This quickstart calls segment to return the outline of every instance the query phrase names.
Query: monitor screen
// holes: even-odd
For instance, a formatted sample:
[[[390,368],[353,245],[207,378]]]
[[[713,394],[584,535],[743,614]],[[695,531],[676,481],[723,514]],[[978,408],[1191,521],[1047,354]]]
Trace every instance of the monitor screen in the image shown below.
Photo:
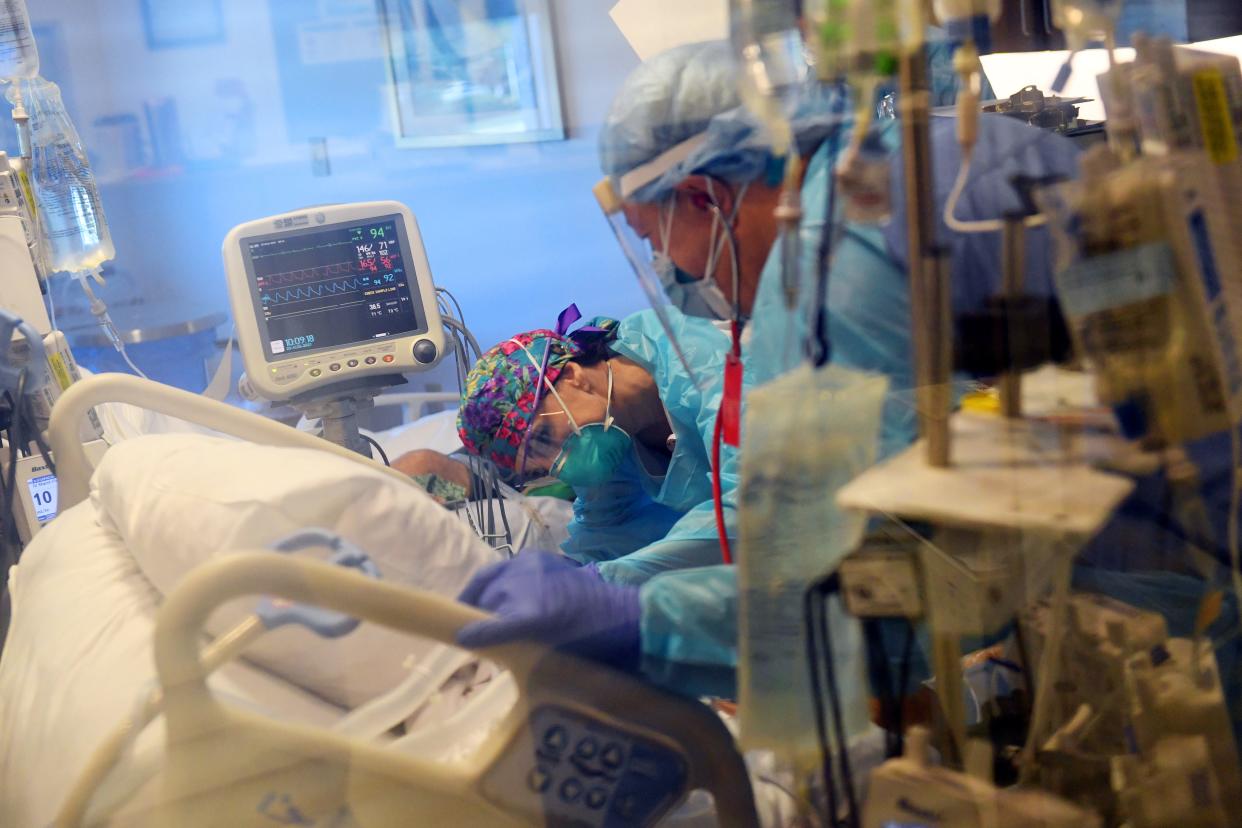
[[[44,524],[56,516],[58,509],[58,482],[55,476],[50,474],[28,479],[27,484],[33,504],[36,518],[39,524]]]
[[[402,217],[393,215],[370,219],[243,238],[241,245],[266,358],[270,362],[394,336],[423,333],[427,330]]]

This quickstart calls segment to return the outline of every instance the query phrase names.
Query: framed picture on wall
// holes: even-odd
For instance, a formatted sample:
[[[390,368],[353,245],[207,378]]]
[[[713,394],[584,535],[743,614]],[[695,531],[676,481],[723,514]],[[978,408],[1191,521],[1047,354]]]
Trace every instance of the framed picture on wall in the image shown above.
[[[379,0],[386,46],[396,142],[400,147],[424,147],[559,140],[564,134],[548,0]]]
[[[175,48],[223,42],[225,38],[225,28],[221,0],[141,0],[144,26],[148,48],[153,49]]]

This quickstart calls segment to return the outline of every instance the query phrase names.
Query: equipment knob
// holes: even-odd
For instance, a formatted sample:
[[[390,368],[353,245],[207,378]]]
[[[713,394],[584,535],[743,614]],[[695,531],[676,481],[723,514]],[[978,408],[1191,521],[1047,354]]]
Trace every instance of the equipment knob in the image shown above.
[[[432,341],[423,339],[415,343],[413,347],[413,355],[416,361],[423,364],[430,364],[434,362],[437,356],[437,349],[435,345]]]

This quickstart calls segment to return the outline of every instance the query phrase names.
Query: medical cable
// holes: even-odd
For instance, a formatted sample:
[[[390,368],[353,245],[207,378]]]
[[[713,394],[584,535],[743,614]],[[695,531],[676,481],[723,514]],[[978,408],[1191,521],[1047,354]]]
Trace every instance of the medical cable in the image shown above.
[[[56,475],[56,466],[52,458],[50,449],[38,425],[29,396],[21,393],[17,401],[18,409],[23,421],[24,427],[30,434],[50,474]],[[24,374],[19,381],[19,385],[24,392],[25,378]],[[27,455],[30,453],[27,445]]]
[[[733,559],[730,542],[724,519],[720,465],[724,422],[722,414],[718,409],[713,436],[712,471],[712,488],[715,517],[721,549],[723,563],[727,565],[733,564]]]
[[[839,805],[826,723],[820,672],[818,668],[819,657],[815,632],[816,628],[814,620],[817,593],[813,585],[804,592],[803,603],[808,667],[810,671],[812,702],[814,708],[816,733],[820,754],[822,779],[827,800],[828,811],[826,823],[830,826],[836,825],[839,812]]]
[[[730,395],[729,376],[731,370],[741,371],[741,317],[739,251],[736,235],[714,197],[709,203],[708,208],[720,223],[728,243],[731,260],[733,303],[733,316],[730,327],[731,350],[726,360],[724,396]],[[712,481],[713,507],[723,562],[728,565],[734,562],[724,515],[721,460],[725,436],[726,416],[740,416],[740,412],[727,413],[731,402],[722,397],[721,405],[717,411],[712,443]],[[714,273],[708,271],[703,278],[714,278]]]
[[[24,421],[20,414],[20,401],[25,389],[27,370],[22,368],[17,382],[15,395],[11,399],[12,411],[10,425],[8,432],[9,447],[9,466],[4,483],[4,520],[10,529],[5,535],[12,538],[14,525],[13,512],[17,480],[16,475],[20,447],[24,442]]]
[[[832,172],[827,186],[824,220],[816,262],[816,280],[812,308],[814,327],[807,345],[814,366],[821,367],[831,360],[831,346],[827,307],[831,264],[838,226],[836,219],[836,197],[837,175]],[[828,151],[830,158],[835,158],[840,147],[842,125],[833,129]],[[834,104],[834,116],[839,117],[844,111],[847,94],[840,94]]]
[[[361,437],[375,449],[385,466],[392,466],[386,453],[379,443],[368,435],[362,434]]]
[[[838,794],[834,780],[834,756],[840,768],[840,778],[848,814],[844,822],[851,828],[858,828],[860,815],[857,804],[848,752],[848,735],[845,729],[840,704],[839,689],[832,649],[828,601],[831,594],[838,591],[839,577],[833,573],[810,585],[804,595],[804,618],[807,636],[807,648],[817,733],[821,754],[824,783],[828,794],[830,811],[828,825],[840,825]],[[836,749],[831,750],[825,721],[826,715],[830,717]],[[824,694],[828,698],[828,711],[824,709]],[[820,670],[821,660],[823,664],[822,685]]]
[[[461,320],[464,326],[465,317],[460,304],[453,293],[447,288],[437,286],[436,291],[438,300],[446,296],[452,303],[456,313],[456,319]]]
[[[14,551],[6,563],[4,574],[7,583],[8,566],[17,562],[17,554],[16,550],[20,550],[20,539],[17,535],[13,513],[14,495],[16,487],[16,468],[18,460],[18,448],[22,425],[17,413],[17,406],[6,391],[4,395],[10,399],[11,409],[10,423],[7,432],[9,455],[9,467],[3,481],[3,499],[4,538]]]
[[[801,238],[800,230],[803,213],[801,205],[801,184],[803,172],[803,164],[793,147],[785,161],[784,181],[774,213],[779,227],[781,251],[781,283],[787,312],[791,312],[796,308],[800,281]]]
[[[839,590],[839,578],[833,573],[817,585],[819,613],[819,629],[824,659],[829,704],[838,747],[837,754],[849,812],[848,824],[853,828],[859,828],[860,812],[857,804],[848,752],[848,735],[844,726],[829,623],[830,610],[828,603],[831,594]]]
[[[497,549],[507,548],[513,553],[513,541],[511,527],[507,517],[505,499],[501,496],[497,471],[494,465],[480,457],[469,455],[465,461],[474,481],[480,481],[481,496],[463,509],[474,533]],[[442,314],[442,323],[454,346],[458,392],[464,391],[469,370],[482,355],[482,349],[465,322],[460,305],[453,294],[445,288],[437,288],[437,301],[445,311],[444,296],[452,302],[459,318],[454,318],[446,312]],[[503,531],[497,532],[497,511]]]

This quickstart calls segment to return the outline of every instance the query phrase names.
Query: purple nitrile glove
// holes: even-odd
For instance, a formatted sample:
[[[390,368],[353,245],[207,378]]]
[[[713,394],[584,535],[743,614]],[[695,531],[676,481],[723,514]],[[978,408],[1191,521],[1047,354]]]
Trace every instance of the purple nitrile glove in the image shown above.
[[[561,555],[539,551],[528,551],[479,571],[459,596],[460,601],[494,613],[498,617],[473,623],[459,630],[457,641],[467,648],[483,648],[521,639],[536,639],[573,654],[628,671],[638,670],[641,646],[639,589],[606,583],[594,567],[583,567]]]

